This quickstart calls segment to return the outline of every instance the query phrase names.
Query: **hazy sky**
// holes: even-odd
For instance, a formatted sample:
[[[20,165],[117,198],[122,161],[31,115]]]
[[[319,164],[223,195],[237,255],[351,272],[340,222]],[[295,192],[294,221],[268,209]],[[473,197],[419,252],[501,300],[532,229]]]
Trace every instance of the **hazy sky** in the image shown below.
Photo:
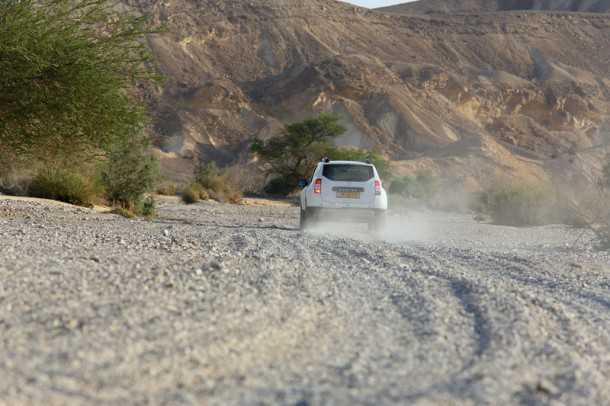
[[[381,7],[396,4],[405,3],[414,0],[342,0],[344,1],[361,6],[370,8]]]

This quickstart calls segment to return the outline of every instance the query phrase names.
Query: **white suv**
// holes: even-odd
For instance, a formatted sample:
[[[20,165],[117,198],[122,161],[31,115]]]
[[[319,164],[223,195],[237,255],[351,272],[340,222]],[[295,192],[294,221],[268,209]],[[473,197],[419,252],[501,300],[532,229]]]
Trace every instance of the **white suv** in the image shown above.
[[[375,166],[367,162],[349,161],[331,161],[325,158],[317,166],[310,181],[301,181],[303,190],[300,195],[300,226],[302,230],[318,221],[344,221],[367,222],[370,230],[380,231],[384,226],[388,203],[387,195]]]

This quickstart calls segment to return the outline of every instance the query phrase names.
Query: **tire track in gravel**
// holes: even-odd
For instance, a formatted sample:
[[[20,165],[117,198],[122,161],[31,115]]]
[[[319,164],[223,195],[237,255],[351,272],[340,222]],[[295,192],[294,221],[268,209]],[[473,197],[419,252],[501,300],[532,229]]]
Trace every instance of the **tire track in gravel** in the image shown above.
[[[594,255],[550,249],[541,253],[519,240],[503,246],[504,235],[488,244],[461,244],[461,239],[400,243],[302,233],[296,229],[296,209],[265,209],[203,204],[192,207],[174,206],[161,209],[162,218],[153,223],[126,220],[110,216],[84,220],[86,213],[37,226],[11,220],[0,222],[0,235],[12,236],[0,242],[7,260],[0,263],[3,282],[0,286],[0,347],[0,401],[38,405],[46,400],[60,404],[302,404],[608,404],[610,368],[610,314],[607,305],[609,274],[583,269],[576,275],[556,266]],[[460,227],[452,233],[458,236],[465,226],[438,218],[443,227]],[[504,229],[485,228],[485,239]],[[554,230],[540,233],[560,241]],[[472,242],[479,238],[476,232],[465,235]]]
[[[367,263],[374,264],[375,259],[384,258],[384,263],[377,263],[368,270],[375,283],[367,288],[377,291],[390,298],[392,306],[401,319],[401,325],[395,324],[391,328],[407,332],[400,345],[394,348],[393,364],[388,367],[386,382],[400,389],[393,399],[395,401],[413,401],[424,395],[429,395],[443,386],[448,376],[457,375],[469,368],[475,358],[481,355],[486,349],[487,334],[484,330],[484,319],[471,298],[470,287],[461,281],[447,278],[437,273],[423,271],[417,268],[426,268],[432,263],[414,255],[409,258],[415,266],[409,267],[386,261],[385,259],[397,257],[397,253],[390,254],[386,245],[371,252],[365,249],[358,252],[351,251],[343,252],[340,247],[333,250],[333,255],[344,260],[365,259]],[[394,381],[390,373],[404,368],[404,360],[409,360],[412,368],[407,374],[403,374],[404,381]],[[475,334],[469,336],[453,326],[467,325],[469,316],[474,320],[472,328]],[[378,254],[381,249],[385,253],[383,257]],[[433,276],[436,280],[429,280],[428,276]],[[421,391],[421,387],[427,387],[430,389]],[[443,317],[437,319],[441,312]],[[420,362],[412,362],[416,358]]]
[[[590,362],[580,360],[583,348],[591,344],[582,335],[596,337],[601,330],[580,321],[578,317],[568,315],[564,304],[555,300],[553,292],[546,289],[540,294],[541,286],[529,281],[524,282],[522,277],[514,278],[514,275],[507,275],[501,270],[512,267],[521,267],[528,261],[518,257],[515,261],[503,261],[499,264],[495,255],[478,255],[475,262],[468,256],[457,250],[441,249],[441,255],[436,251],[432,257],[441,266],[463,270],[475,270],[478,275],[471,275],[476,279],[472,282],[490,288],[489,284],[484,282],[485,278],[491,279],[496,286],[495,294],[514,298],[512,306],[524,306],[526,313],[521,312],[522,316],[535,316],[531,313],[540,313],[537,319],[522,318],[521,323],[526,326],[534,323],[545,327],[539,331],[549,338],[537,337],[537,333],[522,331],[517,333],[526,333],[525,338],[531,348],[529,352],[535,351],[538,342],[539,351],[546,352],[546,357],[550,356],[565,360],[564,372],[551,377],[551,386],[553,380],[560,381],[564,390],[577,398],[578,389],[577,384],[595,384],[599,394],[599,399],[605,399],[608,393],[604,385],[610,372],[607,361],[603,361],[604,357],[600,357],[610,346],[607,333],[602,335],[599,347],[591,352],[595,361],[598,372],[592,372]],[[544,368],[539,365],[529,366],[525,368],[532,376],[528,378],[535,381],[542,379],[535,374],[545,376]],[[588,383],[576,382],[577,373],[572,369],[576,367],[590,374]],[[497,367],[503,363],[503,359],[489,356],[480,360],[488,365],[493,364]],[[528,394],[541,395],[531,391],[531,383],[526,382],[522,384]],[[491,326],[487,331],[492,333],[494,324],[491,318],[487,322]],[[518,358],[522,350],[517,347],[513,353]],[[494,339],[486,339],[486,347],[490,347]],[[535,267],[520,269],[531,272],[536,272]],[[506,352],[508,343],[504,341],[502,351]],[[513,329],[518,325],[516,320],[512,320]],[[574,306],[575,302],[568,300],[568,306]],[[479,365],[473,360],[471,369]],[[486,300],[486,305],[493,305],[493,301]],[[565,379],[571,380],[571,385],[567,385]],[[453,258],[451,265],[447,262],[449,258]],[[502,337],[510,337],[509,333]],[[535,397],[540,402],[540,397]]]

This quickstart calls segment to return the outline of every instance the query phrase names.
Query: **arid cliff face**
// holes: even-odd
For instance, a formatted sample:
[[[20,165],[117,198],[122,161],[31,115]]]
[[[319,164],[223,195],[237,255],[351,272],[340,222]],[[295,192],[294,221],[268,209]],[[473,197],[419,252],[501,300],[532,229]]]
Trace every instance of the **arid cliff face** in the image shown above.
[[[269,137],[283,124],[324,110],[340,113],[350,131],[339,143],[381,150],[392,160],[405,161],[404,168],[427,167],[438,171],[485,177],[491,170],[543,176],[550,160],[601,145],[609,131],[610,93],[610,15],[585,13],[488,13],[453,16],[408,16],[367,10],[331,0],[131,0],[131,5],[152,16],[155,21],[167,25],[168,33],[149,37],[150,44],[168,81],[154,95],[156,142],[168,167],[180,172],[196,156],[228,163],[243,158],[252,136]]]
[[[606,12],[610,11],[610,1],[606,0],[421,0],[412,2],[383,8],[379,9],[385,12],[419,14],[424,13],[428,14],[451,13],[472,13],[506,11],[554,11],[577,12]]]

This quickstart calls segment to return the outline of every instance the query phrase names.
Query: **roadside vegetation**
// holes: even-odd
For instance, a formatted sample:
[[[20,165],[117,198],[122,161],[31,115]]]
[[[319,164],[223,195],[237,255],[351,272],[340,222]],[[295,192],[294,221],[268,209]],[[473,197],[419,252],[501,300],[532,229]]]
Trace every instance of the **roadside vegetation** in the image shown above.
[[[297,189],[299,180],[309,178],[321,158],[327,157],[333,160],[369,160],[376,165],[382,178],[389,174],[389,162],[378,153],[355,148],[338,148],[333,143],[334,139],[345,133],[346,129],[339,123],[339,117],[333,114],[323,113],[318,116],[285,126],[281,133],[277,136],[265,141],[257,139],[253,142],[251,150],[266,166],[266,172],[268,179],[263,189],[268,195],[285,196],[291,194]]]
[[[440,178],[427,171],[398,177],[393,179],[389,191],[390,195],[399,196],[403,198],[417,200],[426,203],[431,203],[432,200],[440,190],[441,183]]]
[[[520,226],[542,225],[554,222],[557,213],[553,209],[557,204],[554,190],[547,185],[540,183],[516,183],[499,181],[494,183],[489,187],[482,191],[475,200],[474,205],[475,211],[490,217],[493,223],[501,225]]]
[[[158,168],[150,154],[145,132],[148,120],[143,102],[136,96],[135,85],[159,80],[151,68],[151,58],[143,36],[153,31],[145,19],[116,11],[115,2],[107,0],[56,0],[45,2],[30,0],[8,0],[0,4],[0,123],[0,189],[15,193],[25,193],[85,205],[105,201],[137,213],[151,213],[151,204],[144,196],[153,189]]]
[[[29,185],[28,194],[33,197],[57,200],[76,205],[85,206],[92,206],[95,202],[98,191],[94,182],[88,177],[63,168],[43,168],[34,177]]]
[[[214,162],[200,165],[195,171],[194,178],[192,182],[183,190],[181,195],[184,203],[189,204],[193,204],[203,200],[207,200],[211,199],[216,201],[237,204],[241,202],[242,194],[235,182],[231,179],[228,171],[218,168]]]

